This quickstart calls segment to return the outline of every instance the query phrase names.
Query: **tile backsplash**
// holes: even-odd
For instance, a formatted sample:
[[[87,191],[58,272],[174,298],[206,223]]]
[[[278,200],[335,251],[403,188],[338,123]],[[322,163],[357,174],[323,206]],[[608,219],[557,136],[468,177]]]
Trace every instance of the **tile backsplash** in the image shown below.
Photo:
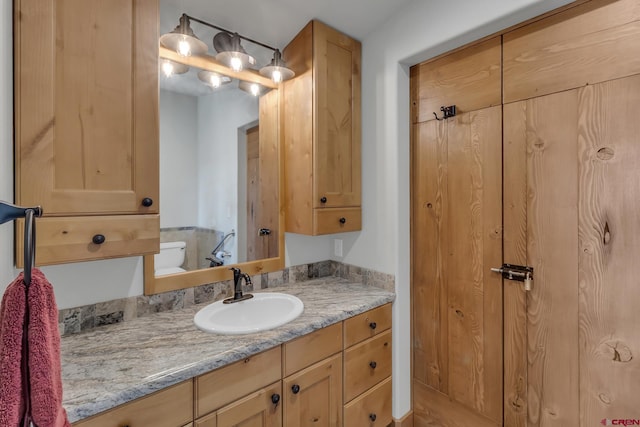
[[[122,322],[154,313],[184,308],[196,304],[216,301],[233,295],[233,281],[224,281],[148,296],[144,295],[125,298],[78,307],[59,310],[59,325],[61,336],[87,331],[100,326]],[[395,277],[391,275],[335,261],[328,260],[320,262],[289,267],[279,271],[252,276],[252,285],[244,287],[246,291],[286,285],[324,277],[334,276],[395,292]]]

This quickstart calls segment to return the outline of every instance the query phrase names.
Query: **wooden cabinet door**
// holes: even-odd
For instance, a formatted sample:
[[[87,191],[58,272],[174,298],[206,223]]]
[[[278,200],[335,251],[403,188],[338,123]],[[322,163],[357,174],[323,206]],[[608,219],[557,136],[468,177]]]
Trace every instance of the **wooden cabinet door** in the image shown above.
[[[120,426],[141,427],[145,426],[166,427],[181,427],[193,420],[193,382],[189,380],[179,384],[138,399],[87,419],[74,423],[74,427],[109,427]]]
[[[622,418],[632,418],[637,412],[640,363],[636,355],[640,349],[635,301],[640,300],[640,289],[637,285],[640,267],[637,261],[640,254],[640,190],[638,170],[640,163],[640,121],[636,118],[640,107],[640,76],[633,76],[506,105],[504,110],[505,162],[505,262],[524,263],[534,267],[534,287],[526,296],[518,285],[505,285],[505,325],[512,325],[511,332],[504,330],[508,341],[513,340],[513,359],[505,373],[507,398],[512,397],[519,406],[520,422],[512,425],[549,426],[586,426]],[[516,381],[527,384],[526,389],[516,388]]]
[[[219,410],[217,414],[217,427],[278,427],[282,425],[282,406],[281,401],[282,387],[280,381],[266,388],[252,394]]]
[[[158,47],[158,0],[15,0],[15,109],[16,203],[25,206],[43,205],[45,215],[60,215],[150,213],[158,213],[158,94],[157,69]],[[142,205],[142,198],[151,198],[154,202],[149,208]]]
[[[344,207],[361,206],[361,87],[360,79],[361,43],[317,21],[313,21],[314,81],[314,109],[315,113],[314,130],[314,207]],[[326,202],[321,202],[322,197],[326,197]]]
[[[413,312],[414,419],[417,427],[429,425],[492,427],[502,425],[502,289],[500,276],[490,272],[490,268],[502,265],[502,162],[501,105],[462,114],[444,121],[428,121],[414,125],[412,148],[412,220]]]
[[[284,396],[284,427],[337,427],[342,425],[342,354],[340,353],[288,377],[283,380]]]

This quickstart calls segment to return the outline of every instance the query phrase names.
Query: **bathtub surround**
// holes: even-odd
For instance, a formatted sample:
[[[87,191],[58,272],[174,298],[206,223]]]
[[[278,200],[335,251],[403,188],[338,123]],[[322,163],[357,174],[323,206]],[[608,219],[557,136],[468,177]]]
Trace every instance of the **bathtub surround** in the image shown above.
[[[217,301],[233,295],[233,282],[229,280],[149,296],[143,295],[124,298],[61,310],[59,312],[59,326],[61,335],[65,336],[91,330],[97,327],[124,322],[152,314],[186,308],[201,303]],[[395,280],[393,275],[380,272],[331,260],[293,266],[280,271],[251,276],[252,285],[244,287],[243,291],[249,291],[290,285],[320,278],[333,277],[341,278],[352,282],[383,289],[393,293],[395,289]]]

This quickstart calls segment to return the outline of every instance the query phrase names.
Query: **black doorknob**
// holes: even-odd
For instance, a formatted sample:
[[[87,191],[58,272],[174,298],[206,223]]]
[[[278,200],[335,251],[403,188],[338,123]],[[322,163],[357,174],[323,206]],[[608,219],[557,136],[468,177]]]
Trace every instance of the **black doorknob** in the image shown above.
[[[345,224],[346,222],[346,218],[342,217],[339,219],[339,221],[341,224]]]
[[[327,202],[327,198],[323,196],[324,197],[321,197],[320,201],[321,203],[325,203]]]
[[[377,363],[375,361],[371,361],[369,365],[372,369],[375,369],[377,367]]]
[[[279,403],[280,399],[280,395],[278,394],[274,394],[271,396],[271,400],[273,404],[277,405]]]
[[[369,327],[373,330],[374,330],[378,327],[377,326],[376,322],[371,322],[369,325]]]
[[[92,241],[95,244],[103,244],[106,240],[105,236],[101,234],[97,234],[93,236]]]
[[[148,207],[152,206],[153,202],[154,201],[150,198],[146,197],[147,198],[143,198],[142,203],[142,204],[144,207]]]
[[[371,413],[369,416],[369,417],[372,422],[376,421],[377,417],[375,413]]]
[[[298,394],[300,390],[300,386],[296,384],[294,384],[291,389],[294,394]]]

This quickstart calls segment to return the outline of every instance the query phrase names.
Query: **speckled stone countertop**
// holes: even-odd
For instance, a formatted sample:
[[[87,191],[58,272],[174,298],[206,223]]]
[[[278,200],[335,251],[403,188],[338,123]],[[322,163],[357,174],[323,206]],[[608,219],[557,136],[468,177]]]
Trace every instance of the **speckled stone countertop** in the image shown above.
[[[63,402],[71,423],[247,357],[394,300],[394,294],[385,290],[331,277],[262,290],[288,293],[299,297],[304,303],[304,311],[296,320],[275,329],[248,335],[221,335],[205,333],[197,329],[192,321],[195,313],[207,303],[179,310],[160,313],[62,338],[62,375],[64,391]]]

